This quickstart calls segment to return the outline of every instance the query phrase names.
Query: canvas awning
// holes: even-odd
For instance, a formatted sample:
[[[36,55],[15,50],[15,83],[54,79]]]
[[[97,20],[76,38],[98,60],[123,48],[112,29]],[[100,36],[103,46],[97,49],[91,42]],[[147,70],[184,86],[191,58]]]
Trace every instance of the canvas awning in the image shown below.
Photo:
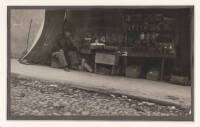
[[[63,10],[47,10],[49,11],[45,11],[45,18],[43,24],[42,23],[39,33],[38,31],[38,35],[35,40],[32,46],[22,59],[25,59],[32,63],[49,64],[50,60],[50,56],[53,45],[53,44],[58,33],[61,33],[63,29],[64,19],[65,15],[65,11]]]

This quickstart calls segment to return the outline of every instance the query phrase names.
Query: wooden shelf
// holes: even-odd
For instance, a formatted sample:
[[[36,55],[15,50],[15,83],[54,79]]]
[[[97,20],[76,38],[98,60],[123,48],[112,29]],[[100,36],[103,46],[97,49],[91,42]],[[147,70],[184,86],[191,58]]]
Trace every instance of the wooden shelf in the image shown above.
[[[127,51],[128,52],[127,56],[130,57],[137,57],[152,58],[176,58],[176,54],[172,55],[167,55],[163,53],[155,52],[145,51],[147,52],[143,51],[139,52],[140,51],[133,51],[131,47],[125,47],[127,48],[123,47],[122,49],[123,51]]]

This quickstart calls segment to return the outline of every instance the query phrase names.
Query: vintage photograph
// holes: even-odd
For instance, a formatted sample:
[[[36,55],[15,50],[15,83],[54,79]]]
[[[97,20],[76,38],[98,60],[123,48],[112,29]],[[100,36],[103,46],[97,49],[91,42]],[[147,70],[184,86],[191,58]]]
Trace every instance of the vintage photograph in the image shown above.
[[[8,6],[7,11],[8,25],[7,23],[8,65],[7,104],[7,119],[10,120],[148,120],[193,121],[194,111],[193,101],[194,77],[193,63],[194,59],[194,6],[65,6],[61,6],[57,7],[49,6],[44,7],[40,6],[31,7],[23,6]]]

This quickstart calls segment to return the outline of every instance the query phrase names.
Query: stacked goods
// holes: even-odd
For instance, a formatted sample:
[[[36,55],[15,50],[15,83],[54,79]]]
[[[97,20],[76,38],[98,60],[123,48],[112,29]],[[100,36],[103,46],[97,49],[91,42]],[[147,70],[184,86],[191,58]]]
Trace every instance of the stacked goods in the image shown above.
[[[128,14],[125,18],[126,23],[127,27],[127,46],[132,48],[131,54],[138,54],[150,56],[168,56],[175,57],[176,55],[174,43],[175,38],[174,33],[175,23],[176,23],[174,18],[168,17],[160,13],[154,14],[147,13],[141,14],[133,13],[135,14]]]
[[[169,82],[177,84],[185,85],[189,85],[189,78],[185,76],[171,75],[170,80]]]
[[[120,49],[116,46],[105,46],[105,50],[110,51],[118,51]]]
[[[155,68],[152,68],[152,69],[148,71],[146,75],[146,79],[151,80],[155,80],[156,81],[160,79],[160,70]]]
[[[141,75],[142,71],[141,66],[137,65],[130,65],[132,66],[128,66],[126,69],[126,76],[128,77],[137,78]]]
[[[105,44],[96,42],[90,44],[90,49],[94,50],[97,49],[104,49],[105,48]]]

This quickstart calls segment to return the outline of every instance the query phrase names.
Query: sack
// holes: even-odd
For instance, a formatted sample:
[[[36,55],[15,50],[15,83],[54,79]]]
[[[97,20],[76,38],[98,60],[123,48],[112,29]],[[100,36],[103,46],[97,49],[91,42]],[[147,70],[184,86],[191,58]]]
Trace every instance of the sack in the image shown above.
[[[142,71],[141,66],[137,65],[130,65],[132,66],[128,66],[126,69],[126,75],[127,77],[138,78],[141,74]]]
[[[160,80],[160,70],[155,68],[154,68],[150,70],[149,70],[146,75],[146,79],[151,80],[156,80],[154,81]]]

